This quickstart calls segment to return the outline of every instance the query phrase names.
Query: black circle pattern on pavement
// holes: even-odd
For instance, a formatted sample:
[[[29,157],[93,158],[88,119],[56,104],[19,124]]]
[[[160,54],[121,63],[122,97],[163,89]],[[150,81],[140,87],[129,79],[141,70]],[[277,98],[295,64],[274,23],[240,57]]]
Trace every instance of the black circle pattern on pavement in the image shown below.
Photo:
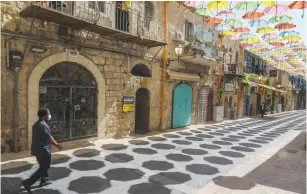
[[[104,175],[108,180],[125,181],[129,181],[139,179],[143,177],[144,173],[141,171],[137,169],[127,168],[117,168],[109,170],[108,171],[104,173]]]
[[[50,180],[54,181],[68,177],[69,177],[69,176],[72,171],[72,170],[69,169],[65,167],[51,167],[48,172],[49,174],[49,178]]]
[[[1,175],[18,174],[25,171],[30,170],[32,167],[34,165],[24,161],[11,161],[13,162],[4,163],[6,164],[1,164]]]
[[[192,133],[186,132],[177,132],[177,134],[184,135],[194,135]]]
[[[162,137],[154,136],[150,137],[148,137],[149,140],[154,141],[166,141],[167,139]]]
[[[83,171],[96,170],[101,168],[105,166],[105,165],[102,161],[94,160],[80,160],[76,161],[70,164],[70,168],[77,170]]]
[[[215,140],[217,141],[212,141],[212,143],[220,145],[232,145],[232,143],[225,141],[219,141]]]
[[[134,159],[133,156],[128,155],[123,153],[115,153],[111,154],[105,157],[105,161],[106,160],[112,163],[126,163],[132,161]]]
[[[230,160],[223,157],[213,156],[207,156],[209,157],[204,157],[205,162],[206,161],[214,164],[225,165],[233,164],[234,163]]]
[[[166,157],[167,159],[179,162],[187,162],[192,160],[194,159],[190,156],[181,154],[170,154],[166,155]]]
[[[149,148],[135,148],[134,147],[133,152],[140,154],[148,155],[152,155],[157,153],[157,151]]]
[[[224,130],[218,130],[215,132],[222,133],[232,133],[230,131]]]
[[[254,137],[257,139],[267,141],[273,141],[273,139],[264,137]]]
[[[221,147],[216,145],[208,144],[201,144],[200,146],[201,148],[210,149],[215,149],[213,150],[221,149]]]
[[[157,170],[166,171],[171,169],[175,167],[174,166],[173,164],[166,161],[146,161],[145,163],[144,161],[142,167],[152,170]]]
[[[130,140],[129,143],[135,145],[147,145],[150,143],[148,141],[140,140]]]
[[[224,134],[223,133],[213,132],[208,132],[209,134],[219,136],[224,136]]]
[[[176,144],[183,145],[188,145],[193,144],[189,141],[183,140],[173,140],[172,142]]]
[[[191,180],[191,178],[189,174],[187,174],[179,172],[163,172],[159,173],[149,177],[149,181],[159,183],[163,185],[168,185],[181,184],[186,182],[190,180]]]
[[[157,144],[152,144],[151,147],[158,149],[173,149],[176,147],[174,145],[166,144],[159,143]]]
[[[194,136],[190,137],[184,137],[188,140],[193,141],[203,141],[203,138],[197,137],[192,137]]]
[[[256,148],[263,147],[261,145],[252,143],[239,143],[239,145],[247,147]]]
[[[75,180],[71,181],[68,189],[72,191],[74,191],[81,194],[95,193],[99,193],[106,189],[110,188],[111,186],[110,181],[97,176],[88,176],[86,177],[82,177]]]
[[[253,134],[247,133],[238,133],[238,135],[245,136],[255,136]]]
[[[216,168],[212,166],[205,164],[191,164],[186,166],[186,170],[193,173],[203,175],[211,175],[219,173],[219,170]]]
[[[231,147],[233,150],[247,152],[253,152],[256,150],[246,147],[238,146],[235,146]]]
[[[82,149],[77,150],[73,152],[73,155],[77,157],[82,157],[86,158],[93,157],[100,155],[100,152],[98,150],[94,149],[86,149],[82,148]]]
[[[228,137],[232,138],[241,139],[245,139],[247,137],[235,135],[229,135]]]
[[[173,134],[164,134],[163,136],[167,138],[180,138],[180,136]]]
[[[219,153],[222,155],[230,157],[237,158],[244,157],[245,155],[241,153],[232,151],[220,151]]]
[[[156,183],[142,183],[134,185],[133,185],[129,188],[128,193],[131,194],[165,194],[170,194],[171,192],[171,190],[165,187],[160,184]]]
[[[204,128],[198,128],[199,130],[206,131],[212,131],[210,129]]]
[[[183,148],[182,153],[192,155],[203,155],[208,154],[208,152],[202,149],[184,149]]]
[[[51,164],[54,165],[55,165],[68,162],[68,161],[72,158],[68,156],[63,154],[54,154],[53,153],[52,158]]]
[[[32,194],[63,194],[61,192],[57,190],[51,189],[39,188],[41,189],[38,189],[34,191],[32,191]]]
[[[269,143],[269,142],[261,140],[253,139],[252,139],[248,141],[255,143],[265,144]]]
[[[195,130],[191,130],[192,133],[203,133],[201,131]]]
[[[127,146],[122,144],[104,144],[102,147],[103,149],[108,150],[116,151],[123,150],[127,148]]]
[[[241,140],[238,139],[230,138],[224,137],[226,138],[221,138],[221,140],[232,142],[237,142]]]
[[[19,190],[20,186],[22,183],[22,179],[18,177],[7,177],[1,176],[1,193],[6,194],[15,194],[20,193]]]
[[[205,138],[212,138],[215,136],[204,134],[197,134],[196,137]]]

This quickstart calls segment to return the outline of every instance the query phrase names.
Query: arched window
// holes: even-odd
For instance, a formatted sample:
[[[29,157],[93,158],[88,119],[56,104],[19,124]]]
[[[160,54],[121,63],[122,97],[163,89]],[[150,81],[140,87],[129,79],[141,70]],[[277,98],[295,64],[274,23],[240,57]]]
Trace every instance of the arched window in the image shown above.
[[[152,2],[146,1],[145,4],[145,27],[148,28],[150,27],[150,22],[152,21],[153,17],[153,6]]]
[[[147,66],[143,64],[138,64],[134,66],[131,71],[131,74],[135,76],[146,77],[151,77],[151,72]]]
[[[232,49],[230,47],[229,51],[230,55],[229,53],[229,64],[232,64]]]

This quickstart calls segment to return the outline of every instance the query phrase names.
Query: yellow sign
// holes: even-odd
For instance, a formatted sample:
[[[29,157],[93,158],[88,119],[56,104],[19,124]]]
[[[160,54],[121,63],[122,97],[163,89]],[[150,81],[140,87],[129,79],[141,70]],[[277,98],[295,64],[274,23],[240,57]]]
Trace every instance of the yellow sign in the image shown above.
[[[136,109],[135,108],[134,104],[124,104],[123,107],[123,112],[132,112]]]

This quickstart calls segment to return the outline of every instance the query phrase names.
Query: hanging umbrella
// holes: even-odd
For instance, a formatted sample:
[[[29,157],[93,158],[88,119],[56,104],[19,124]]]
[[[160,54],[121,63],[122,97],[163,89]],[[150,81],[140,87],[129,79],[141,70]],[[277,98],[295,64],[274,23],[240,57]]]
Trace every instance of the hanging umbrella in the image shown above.
[[[264,16],[265,14],[263,12],[259,12],[251,11],[242,16],[243,19],[252,19],[250,20],[258,19]]]
[[[238,2],[235,7],[235,9],[240,10],[242,10],[246,12],[249,11],[255,10],[258,6],[257,2],[253,1],[246,1],[242,2]]]
[[[235,15],[235,13],[233,11],[229,10],[222,10],[224,11],[220,11],[218,14],[218,16],[223,17],[221,16],[230,17],[234,17]]]
[[[195,13],[196,13],[202,16],[212,16],[213,14],[211,10],[207,8],[195,8]]]
[[[220,31],[228,30],[232,30],[232,27],[226,24],[218,24],[215,28],[215,30]]]
[[[241,43],[240,46],[242,48],[250,47],[254,45],[251,43],[243,42],[245,43]]]
[[[258,28],[256,32],[259,33],[269,33],[275,31],[275,29],[271,27],[261,27],[263,28]]]
[[[228,2],[224,0],[225,1],[213,1],[208,3],[207,7],[210,9],[219,10],[227,7],[228,6]]]
[[[223,19],[222,18],[214,17],[210,17],[212,18],[208,18],[206,21],[206,23],[211,24],[218,24],[222,23]]]
[[[239,27],[235,29],[234,32],[250,32],[250,29],[247,27]]]
[[[282,42],[273,42],[275,41],[268,43],[273,46],[283,46],[286,44]]]
[[[271,7],[276,5],[275,1],[261,1],[261,4],[268,7]]]
[[[265,34],[260,38],[267,40],[268,39],[274,39],[278,37],[279,36],[275,33],[267,33]]]
[[[297,46],[304,45],[304,42],[302,41],[292,41],[294,42],[290,42],[287,44],[291,47]]]
[[[241,34],[240,34],[239,38],[242,39],[246,38],[250,38],[257,37],[255,34],[247,33],[243,33]]]
[[[300,36],[286,36],[282,38],[284,39],[282,40],[285,40],[289,42],[291,42],[298,41],[302,39]]]
[[[227,24],[235,27],[243,25],[243,22],[237,19],[226,19],[225,22],[225,24]]]
[[[282,37],[289,36],[298,36],[299,34],[300,33],[293,30],[291,31],[284,31],[280,33],[281,38]]]
[[[291,29],[296,27],[296,25],[291,23],[283,23],[276,25],[275,28],[281,30]]]
[[[280,4],[270,7],[268,7],[264,9],[264,12],[269,15],[275,15],[284,13],[288,11],[289,9],[289,7],[285,5]]]
[[[302,19],[304,16],[304,9],[307,7],[306,2],[307,1],[295,1],[288,6],[290,9],[302,9],[303,10]]]
[[[275,16],[274,16],[269,19],[269,23],[281,23],[290,22],[293,18],[291,16],[285,15],[277,15]]]
[[[185,1],[184,4],[190,7],[197,8],[195,7],[201,6],[202,2],[198,1]]]
[[[234,35],[232,36],[231,37],[230,35],[229,40],[239,40],[239,37]]]
[[[266,26],[268,26],[268,22],[266,20],[260,19],[256,19],[258,20],[253,20],[249,21],[249,25],[252,27],[257,27],[258,28]]]
[[[256,37],[248,37],[250,38],[245,38],[242,40],[248,42],[252,43],[256,43],[260,42],[260,39]]]
[[[227,31],[222,31],[222,33],[220,33],[224,36],[227,36],[234,35],[237,33],[231,30],[225,30]]]

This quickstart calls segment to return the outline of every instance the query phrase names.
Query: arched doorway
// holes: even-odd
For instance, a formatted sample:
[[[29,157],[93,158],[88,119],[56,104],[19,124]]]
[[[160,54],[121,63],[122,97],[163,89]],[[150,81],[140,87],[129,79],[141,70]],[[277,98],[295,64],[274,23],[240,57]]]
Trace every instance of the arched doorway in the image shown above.
[[[148,89],[144,88],[141,88],[137,90],[136,95],[136,100],[135,119],[135,133],[142,134],[143,134],[149,131],[149,125],[150,107],[150,102],[149,93]]]
[[[39,82],[39,108],[48,108],[52,114],[52,119],[49,123],[53,136],[58,140],[62,141],[97,135],[97,87],[96,81],[92,74],[84,67],[74,62],[62,62],[51,67],[46,71],[43,74]]]
[[[224,118],[227,118],[228,116],[228,105],[229,107],[228,102],[228,98],[229,97],[225,96],[224,101]]]
[[[213,120],[213,92],[211,89],[207,88],[203,88],[199,91],[198,104],[198,122],[201,123],[206,123],[204,122],[209,121]]]
[[[191,124],[192,103],[192,89],[188,84],[182,83],[175,88],[173,95],[173,111],[172,126],[173,128],[177,128],[187,126]]]

